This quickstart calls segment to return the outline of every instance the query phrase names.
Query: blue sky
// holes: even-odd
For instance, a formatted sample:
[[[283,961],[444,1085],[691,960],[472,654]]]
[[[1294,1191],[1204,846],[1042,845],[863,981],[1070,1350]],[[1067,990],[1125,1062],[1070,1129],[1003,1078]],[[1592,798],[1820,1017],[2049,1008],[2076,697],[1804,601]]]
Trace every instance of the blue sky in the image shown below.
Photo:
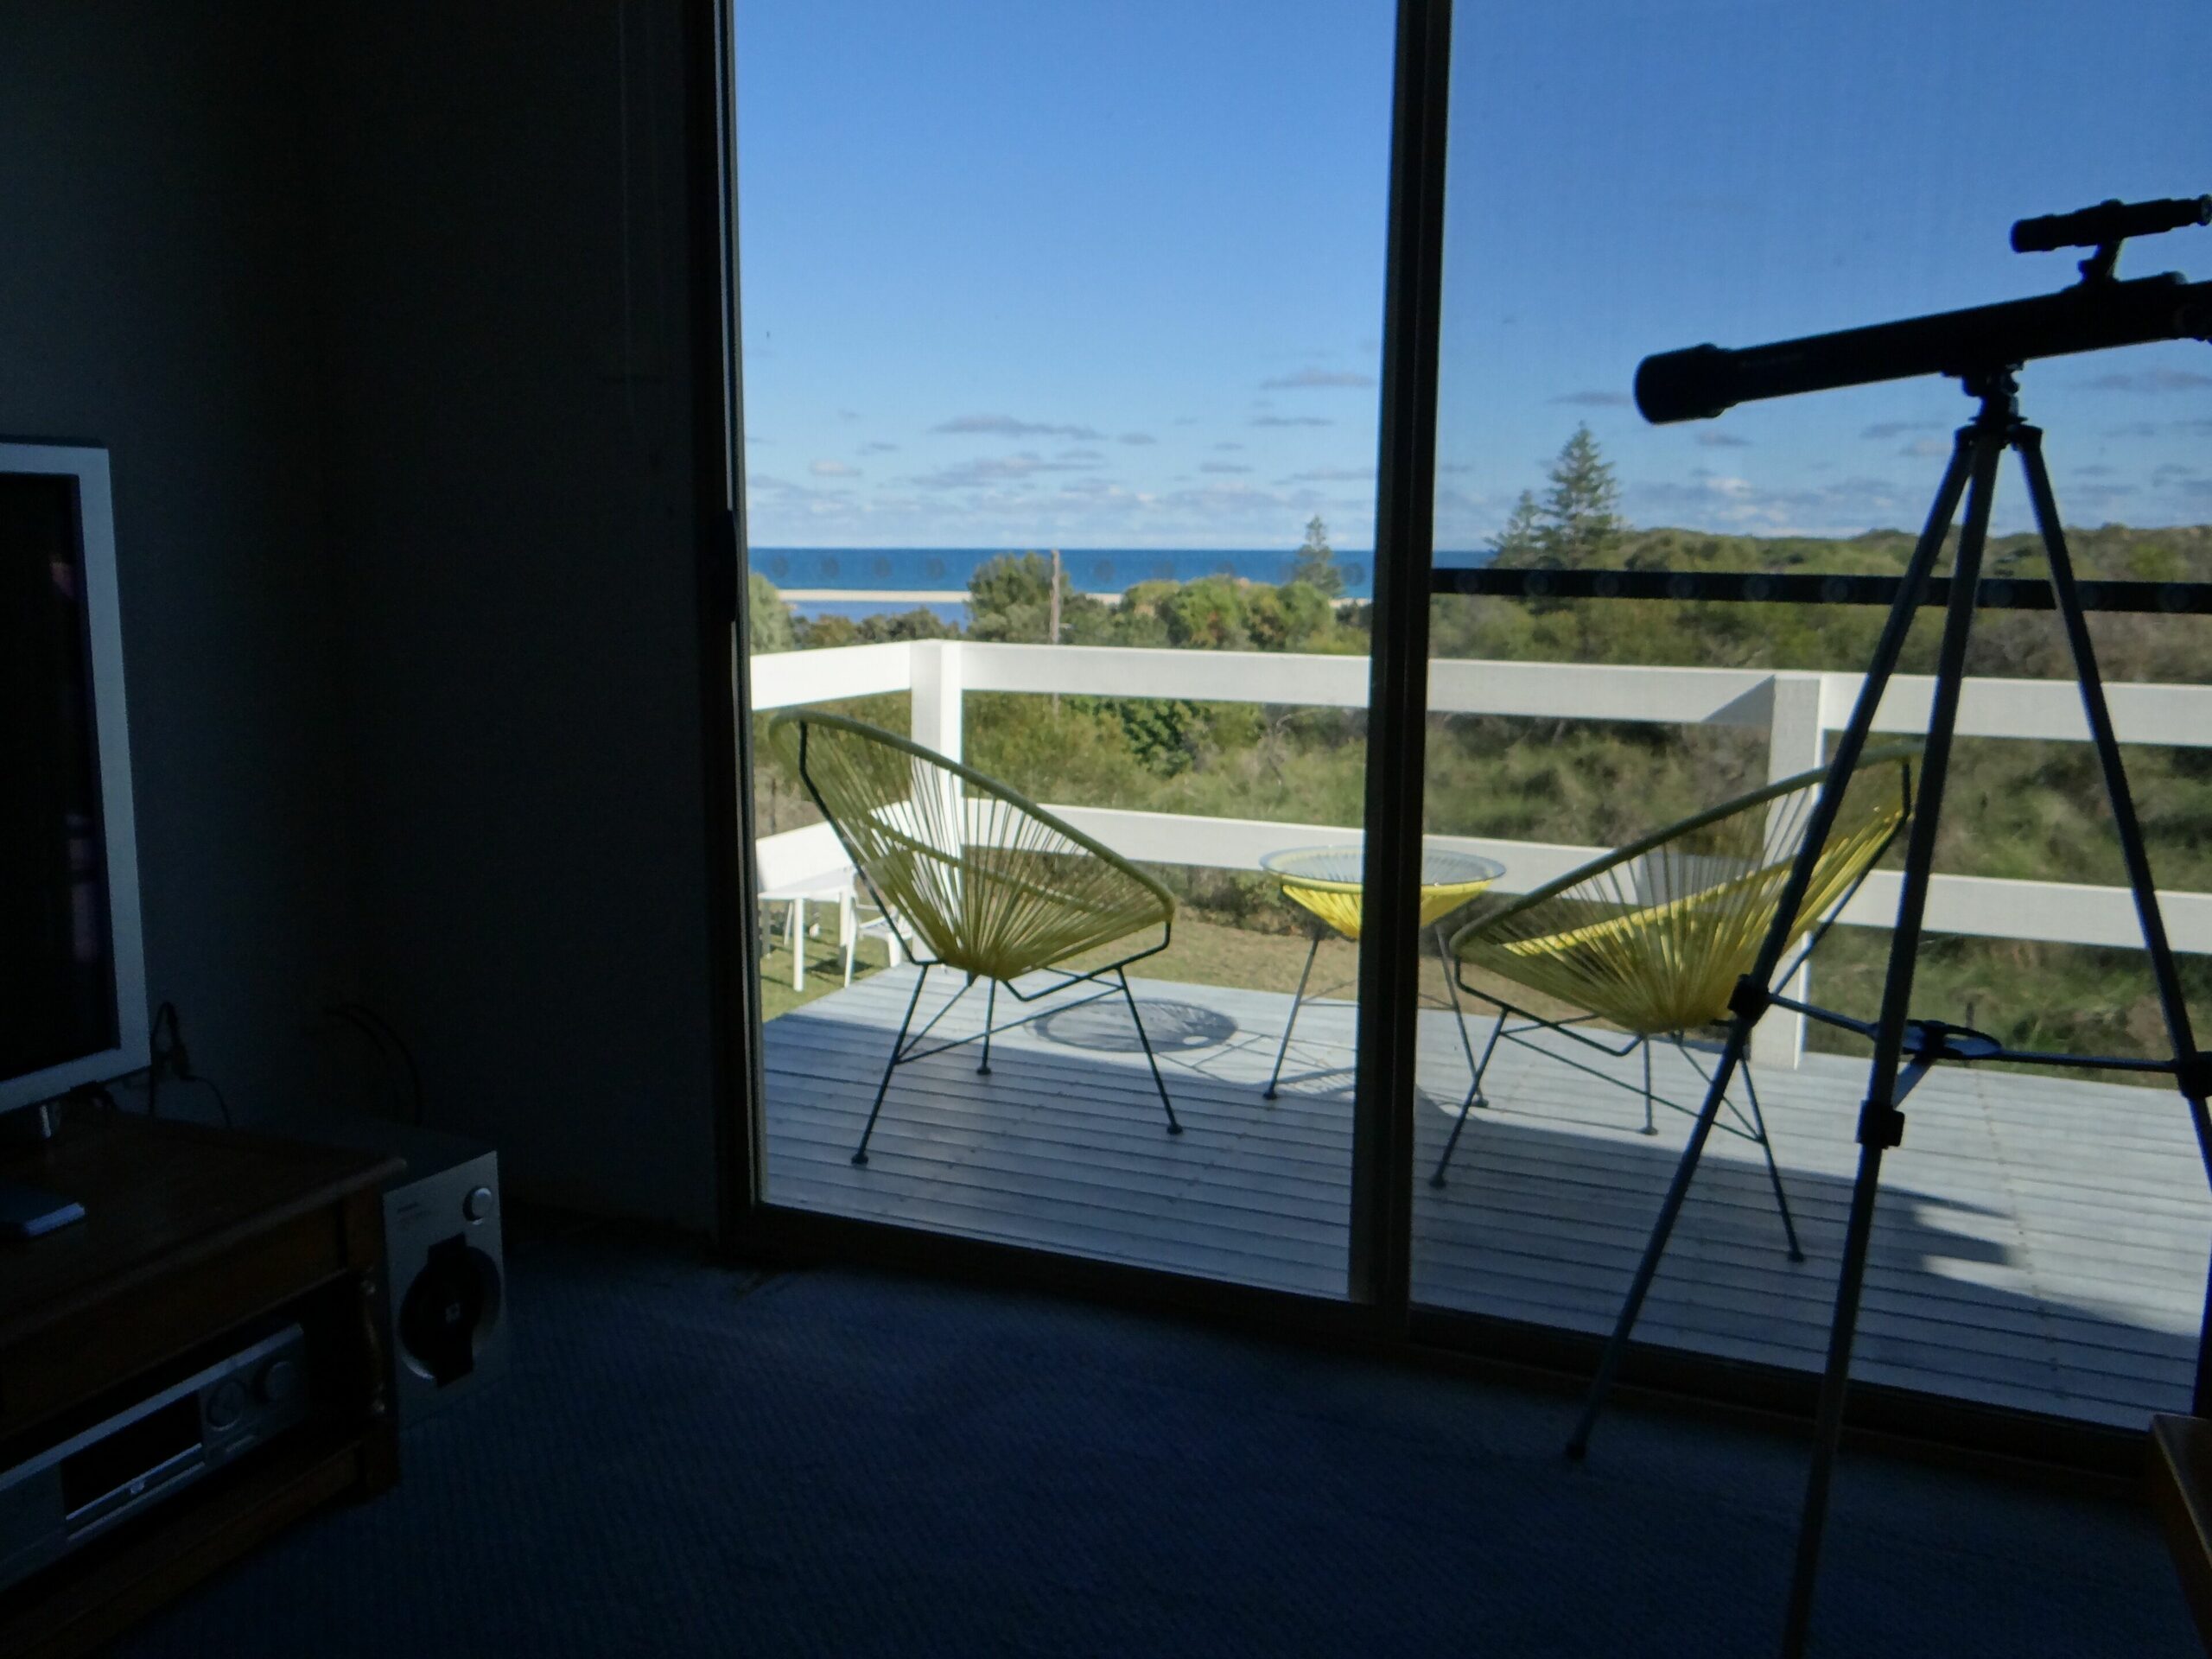
[[[1090,0],[1090,3],[738,0],[740,218],[751,537],[758,545],[1288,548],[1317,512],[1346,549],[1371,543],[1393,9],[1380,0]],[[2200,79],[2212,51],[2212,8],[2197,0],[1832,4],[1617,1],[1458,8],[1440,441],[1439,547],[1479,547],[1580,419],[1616,461],[1632,522],[1834,534],[1917,522],[1965,400],[1946,382],[1908,383],[1744,408],[1714,423],[1651,429],[1625,402],[1641,355],[1704,340],[1736,345],[2048,290],[2073,277],[2069,256],[2009,253],[2010,219],[2104,199],[2212,191],[2212,126]],[[2170,345],[2037,365],[2023,383],[2071,520],[2148,524],[2212,521],[2212,348]],[[2212,279],[2212,228],[2133,245],[2122,275],[2177,268]],[[2025,523],[2017,488],[1999,523]]]

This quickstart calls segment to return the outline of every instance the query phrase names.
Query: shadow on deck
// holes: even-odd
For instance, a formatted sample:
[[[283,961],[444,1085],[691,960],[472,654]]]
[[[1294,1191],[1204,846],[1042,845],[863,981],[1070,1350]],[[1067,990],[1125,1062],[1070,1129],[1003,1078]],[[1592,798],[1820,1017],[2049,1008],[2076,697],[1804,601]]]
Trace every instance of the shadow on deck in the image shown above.
[[[991,1076],[978,1077],[972,1046],[899,1068],[864,1169],[849,1162],[912,982],[910,969],[880,973],[767,1025],[767,1196],[772,1202],[1318,1294],[1343,1294],[1348,1235],[1353,1011],[1342,1002],[1307,1006],[1275,1102],[1262,1096],[1290,999],[1277,994],[1141,981],[1135,985],[1185,1133],[1172,1138],[1119,1001],[1048,1016],[994,1042]],[[1887,1160],[1853,1375],[1900,1386],[2138,1428],[2153,1410],[2187,1409],[2212,1235],[2212,1206],[2183,1104],[2170,1092],[1955,1069],[1928,1079],[1907,1103],[1906,1144]],[[1662,1110],[1656,1136],[1644,1137],[1637,1102],[1525,1049],[1503,1047],[1442,1191],[1427,1182],[1466,1090],[1469,1067],[1449,1014],[1421,1013],[1414,1292],[1421,1303],[1594,1332],[1608,1330],[1687,1133],[1688,1118]],[[1864,1063],[1814,1054],[1797,1072],[1760,1072],[1758,1085],[1808,1260],[1792,1264],[1756,1147],[1716,1135],[1638,1329],[1648,1342],[1811,1370],[1821,1365],[1848,1198]],[[1684,1058],[1659,1055],[1660,1091],[1694,1103],[1702,1088]],[[954,1037],[976,1029],[982,999],[969,998],[938,1030]]]

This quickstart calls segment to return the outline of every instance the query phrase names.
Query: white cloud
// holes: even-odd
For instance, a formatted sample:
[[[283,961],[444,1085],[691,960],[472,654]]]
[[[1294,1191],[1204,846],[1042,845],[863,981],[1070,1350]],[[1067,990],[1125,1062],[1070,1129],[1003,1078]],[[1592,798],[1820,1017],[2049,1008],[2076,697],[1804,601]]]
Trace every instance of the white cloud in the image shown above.
[[[2117,372],[2107,373],[2082,384],[2091,390],[2158,393],[2212,388],[2212,376],[2196,372],[2160,366],[2134,372]]]
[[[1056,436],[1080,442],[1098,440],[1103,435],[1092,428],[1082,424],[1042,423],[1022,420],[1003,414],[976,414],[953,417],[931,429],[933,432],[945,434],[983,434],[1005,436]]]
[[[847,478],[860,476],[859,469],[843,461],[832,459],[817,459],[809,462],[809,473],[814,476],[826,478]]]
[[[915,477],[910,482],[931,491],[953,491],[1020,482],[1039,475],[1080,471],[1096,463],[1064,460],[1047,460],[1033,452],[1026,451],[1006,456],[981,458],[957,463]]]
[[[1372,387],[1376,383],[1372,375],[1359,372],[1306,367],[1287,375],[1270,378],[1261,382],[1261,390],[1302,390]]]

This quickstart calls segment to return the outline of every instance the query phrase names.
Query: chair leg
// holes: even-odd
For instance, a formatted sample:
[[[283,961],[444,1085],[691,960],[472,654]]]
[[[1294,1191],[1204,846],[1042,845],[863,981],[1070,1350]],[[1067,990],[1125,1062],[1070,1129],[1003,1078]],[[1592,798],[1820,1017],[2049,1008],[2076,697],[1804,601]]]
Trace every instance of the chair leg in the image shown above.
[[[1499,1014],[1479,1060],[1475,1064],[1472,1084],[1446,1147],[1430,1179],[1430,1185],[1437,1189],[1446,1186],[1446,1172],[1471,1110],[1478,1105],[1486,1107],[1489,1103],[1481,1092],[1481,1082],[1497,1047],[1509,1012],[1501,1005]]]
[[[1277,1087],[1287,1048],[1302,1003],[1303,997],[1322,938],[1317,934],[1311,943],[1271,1076],[1263,1097],[1272,1100],[1277,1097]]]
[[[1466,1028],[1465,1014],[1456,982],[1452,960],[1442,927],[1439,925],[1432,929],[1449,1001],[1457,1022],[1464,1052],[1478,1089],[1480,1067],[1477,1061]]]
[[[1180,1135],[1182,1128],[1176,1117],[1160,1069],[1124,970],[1116,968],[1116,975],[1136,1029],[1168,1120],[1168,1132],[1172,1135]]]
[[[996,979],[988,983],[985,1028],[982,1042],[981,1058],[977,1068],[978,1075],[988,1075],[990,1071],[990,1049],[992,1028],[995,1023]]]
[[[849,892],[841,898],[839,913],[840,939],[843,950],[843,986],[849,989],[854,974],[858,932],[857,920],[853,895]]]
[[[928,964],[924,964],[918,974],[914,988],[876,1092],[862,1136],[851,1160],[854,1165],[865,1166],[868,1161],[867,1149],[887,1094],[893,1070],[899,1061],[906,1034],[918,1004],[929,969]]]
[[[1641,1041],[1643,1075],[1643,1090],[1645,1121],[1640,1132],[1646,1136],[1656,1135],[1657,1132],[1654,1115],[1654,1096],[1652,1074],[1652,1043],[1647,1034]],[[1675,1039],[1677,1046],[1681,1046],[1681,1039],[1678,1033]]]
[[[792,954],[792,988],[796,991],[804,991],[805,969],[803,931],[805,902],[802,898],[790,900],[786,935],[788,944]]]
[[[1797,1263],[1805,1260],[1764,1119],[1747,1056],[1742,1070],[1756,1137],[1762,1150],[1788,1241],[1789,1260]]]

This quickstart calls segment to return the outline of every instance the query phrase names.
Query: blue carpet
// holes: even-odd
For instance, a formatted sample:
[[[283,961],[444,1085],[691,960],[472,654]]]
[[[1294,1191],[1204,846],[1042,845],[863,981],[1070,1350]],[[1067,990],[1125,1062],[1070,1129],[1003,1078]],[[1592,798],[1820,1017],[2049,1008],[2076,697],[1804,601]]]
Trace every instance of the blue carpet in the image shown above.
[[[753,1281],[615,1235],[589,1233],[516,1252],[516,1366],[506,1383],[411,1432],[397,1490],[305,1522],[144,1625],[118,1650],[127,1656],[578,1656],[1205,1654],[1770,1656],[1775,1649],[1805,1458],[1799,1442],[1659,1414],[1614,1411],[1579,1471],[1560,1459],[1571,1402],[1383,1364],[1268,1345],[1042,1298],[831,1269]],[[2197,1651],[2171,1566],[2145,1513],[1858,1455],[1840,1471],[1815,1644],[1823,1655],[2182,1656]]]

